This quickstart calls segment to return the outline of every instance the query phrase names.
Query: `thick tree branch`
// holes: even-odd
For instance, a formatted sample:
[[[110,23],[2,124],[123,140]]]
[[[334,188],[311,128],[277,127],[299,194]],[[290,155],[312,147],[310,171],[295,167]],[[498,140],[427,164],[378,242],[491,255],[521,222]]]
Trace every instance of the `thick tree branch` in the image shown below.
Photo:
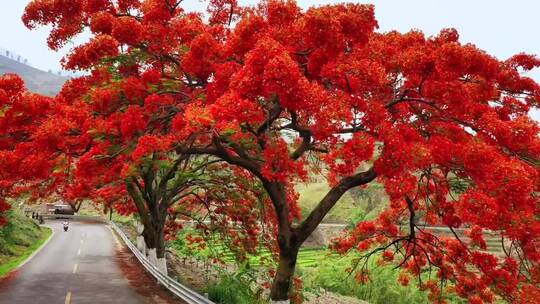
[[[142,222],[145,227],[149,227],[152,223],[151,219],[148,214],[146,208],[145,201],[142,197],[143,193],[134,186],[139,182],[136,182],[136,178],[132,176],[131,181],[127,180],[126,183],[127,190],[134,202]]]
[[[354,187],[366,184],[374,180],[377,176],[376,171],[372,168],[367,171],[356,174],[355,175],[343,178],[339,183],[332,188],[312,211],[306,219],[295,229],[299,242],[301,243],[306,240],[322,221],[327,214],[333,207],[346,191]]]
[[[260,125],[256,132],[258,137],[264,134],[270,127],[275,120],[278,119],[282,112],[282,109],[277,96],[273,96],[269,101],[271,105],[270,109],[268,111],[267,120]]]
[[[219,139],[214,139],[214,143],[218,144],[217,146],[215,145],[207,147],[190,147],[186,148],[182,147],[178,147],[176,150],[177,153],[181,153],[197,155],[212,155],[218,157],[223,160],[230,164],[239,166],[247,170],[259,178],[263,178],[261,171],[261,165],[257,162],[250,159],[245,159],[240,157],[234,156],[227,152],[225,148],[219,143]]]

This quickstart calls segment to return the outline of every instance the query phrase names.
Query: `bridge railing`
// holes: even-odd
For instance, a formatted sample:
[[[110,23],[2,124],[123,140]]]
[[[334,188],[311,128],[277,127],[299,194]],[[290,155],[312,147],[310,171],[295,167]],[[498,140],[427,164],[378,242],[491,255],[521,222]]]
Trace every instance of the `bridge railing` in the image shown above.
[[[59,215],[61,214],[47,214],[42,217],[45,219],[68,219],[84,221],[98,221],[109,225],[119,236],[143,266],[158,282],[164,286],[175,295],[184,301],[188,304],[215,304],[204,296],[181,284],[174,279],[165,274],[149,261],[147,257],[139,251],[137,247],[133,244],[122,230],[113,222],[101,217],[97,216]]]

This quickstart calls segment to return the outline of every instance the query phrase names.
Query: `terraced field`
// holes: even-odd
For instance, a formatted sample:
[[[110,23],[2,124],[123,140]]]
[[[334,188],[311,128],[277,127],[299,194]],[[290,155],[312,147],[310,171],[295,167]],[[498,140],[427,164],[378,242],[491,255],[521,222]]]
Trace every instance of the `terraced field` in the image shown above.
[[[494,232],[484,232],[484,239],[486,243],[487,247],[485,251],[491,253],[501,256],[504,255],[501,239],[500,235]],[[440,237],[446,237],[455,238],[452,232],[448,228],[444,227],[430,227],[425,229],[436,235]],[[454,230],[459,239],[466,244],[470,242],[470,238],[466,234],[466,229],[462,228],[458,228]]]
[[[297,264],[301,267],[316,267],[321,260],[330,258],[334,258],[339,255],[330,252],[327,248],[306,248],[300,250]],[[232,264],[236,261],[234,253],[222,245],[217,245],[212,247],[212,250],[207,252],[200,252],[196,255],[211,257],[215,257],[223,260],[223,262]],[[249,256],[249,262],[250,266],[255,267],[266,265],[271,265],[275,263],[272,258],[271,253],[267,250],[261,250],[255,255]]]
[[[324,247],[320,248],[302,248],[299,253],[297,265],[304,268],[316,267],[322,261],[326,259],[335,259],[340,257],[340,255],[331,251]],[[228,264],[234,264],[236,260],[234,252],[230,251],[224,244],[216,244],[216,243],[203,250],[195,249],[189,254],[202,259],[211,258],[218,258]],[[485,233],[485,240],[487,245],[486,252],[493,253],[500,256],[504,255],[502,248],[501,238],[496,233]],[[255,255],[250,255],[248,258],[250,266],[255,267],[266,265],[271,265],[275,262],[272,258],[271,253],[267,250],[261,250]],[[444,227],[430,227],[424,229],[440,237],[448,237],[453,238],[455,237],[449,229]],[[470,239],[466,235],[466,229],[455,229],[456,235],[465,243],[469,243]],[[180,250],[184,245],[173,246]]]

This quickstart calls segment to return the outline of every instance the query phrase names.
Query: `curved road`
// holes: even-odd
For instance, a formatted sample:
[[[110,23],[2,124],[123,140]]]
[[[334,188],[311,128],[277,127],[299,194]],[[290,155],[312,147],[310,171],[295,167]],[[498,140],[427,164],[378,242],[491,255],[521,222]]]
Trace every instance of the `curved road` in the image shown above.
[[[47,226],[53,229],[54,235],[48,244],[32,259],[4,282],[0,282],[0,304],[17,303],[47,304],[126,303],[132,304],[163,303],[170,302],[139,294],[125,277],[120,267],[116,254],[117,246],[121,246],[108,227],[100,223],[80,222],[71,222],[68,233],[63,231],[61,221],[49,221]]]

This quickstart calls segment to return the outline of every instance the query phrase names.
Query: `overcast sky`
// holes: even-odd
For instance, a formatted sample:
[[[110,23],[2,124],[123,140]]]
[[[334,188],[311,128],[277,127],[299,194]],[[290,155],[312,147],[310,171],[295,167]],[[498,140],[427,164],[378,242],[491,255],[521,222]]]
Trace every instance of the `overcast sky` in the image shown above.
[[[513,54],[520,52],[540,54],[540,1],[534,0],[516,0],[512,1],[502,0],[454,0],[450,1],[422,0],[399,0],[355,1],[351,2],[372,3],[376,5],[376,15],[381,31],[394,30],[407,31],[413,28],[419,29],[430,35],[438,33],[440,29],[450,27],[458,28],[462,42],[471,42],[501,59],[507,58]],[[2,8],[0,12],[0,47],[11,50],[28,59],[30,64],[44,70],[60,70],[59,60],[71,46],[67,47],[57,54],[46,47],[47,28],[31,31],[25,28],[20,19],[25,6],[30,0],[2,0]],[[299,0],[299,4],[305,8],[310,6],[330,3],[343,2],[343,0]],[[190,10],[204,7],[199,0],[184,0]],[[239,0],[243,4],[255,4],[256,0]],[[540,82],[540,71],[535,71],[532,76]]]

